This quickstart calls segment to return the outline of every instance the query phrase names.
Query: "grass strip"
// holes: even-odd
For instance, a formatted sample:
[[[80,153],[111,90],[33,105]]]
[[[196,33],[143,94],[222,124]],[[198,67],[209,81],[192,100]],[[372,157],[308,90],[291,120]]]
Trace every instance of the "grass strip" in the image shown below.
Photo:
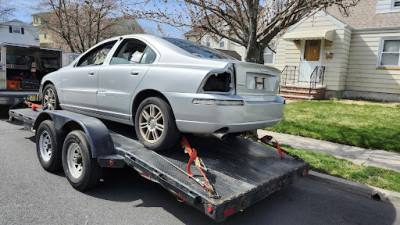
[[[266,128],[275,132],[286,133],[339,143],[370,149],[381,149],[400,153],[400,106],[371,105],[349,104],[334,99],[329,101],[312,101],[294,102],[286,105],[285,115],[281,123],[273,128]]]
[[[369,166],[357,165],[345,159],[340,159],[325,153],[315,152],[303,150],[295,149],[291,147],[286,145],[282,145],[283,148],[287,150],[291,153],[298,156],[306,161],[310,163],[311,169],[318,172],[334,176],[361,183],[380,188],[393,191],[400,192],[400,172]]]

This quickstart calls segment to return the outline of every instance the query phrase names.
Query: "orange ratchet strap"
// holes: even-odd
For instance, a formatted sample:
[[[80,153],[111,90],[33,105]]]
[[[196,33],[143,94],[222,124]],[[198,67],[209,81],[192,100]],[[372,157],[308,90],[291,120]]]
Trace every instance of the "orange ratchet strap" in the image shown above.
[[[282,159],[284,159],[285,158],[283,153],[284,153],[289,156],[290,156],[296,160],[301,162],[305,161],[298,156],[293,154],[281,148],[279,144],[275,138],[271,136],[267,135],[258,140],[268,145],[277,149]],[[273,139],[274,141],[274,142],[272,141]]]
[[[42,105],[36,104],[26,101],[25,100],[25,104],[29,106],[28,107],[32,108],[33,111],[36,111],[37,107],[38,108],[42,109]]]
[[[263,137],[259,140],[266,144],[271,146],[275,148],[277,148],[278,152],[280,155],[283,160],[286,157],[282,154],[284,153],[288,155],[290,155],[290,153],[280,148],[280,146],[276,139],[274,137],[267,135]],[[274,140],[275,144],[273,144],[272,139]]]
[[[193,148],[191,148],[189,143],[186,137],[182,136],[182,140],[181,142],[182,146],[185,150],[185,153],[188,153],[190,158],[187,167],[187,173],[189,177],[189,178],[193,178],[195,180],[208,190],[213,196],[215,192],[215,191],[208,179],[203,171],[203,168],[206,172],[207,170],[202,160],[197,156],[197,151]],[[191,166],[194,161],[195,163],[195,164],[198,169],[201,173],[205,181],[206,182],[200,182],[196,179],[194,178],[192,173],[191,170]]]

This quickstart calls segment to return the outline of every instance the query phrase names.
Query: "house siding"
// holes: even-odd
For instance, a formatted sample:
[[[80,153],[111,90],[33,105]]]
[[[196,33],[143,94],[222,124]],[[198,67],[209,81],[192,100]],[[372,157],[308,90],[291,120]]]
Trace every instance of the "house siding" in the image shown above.
[[[34,27],[28,24],[24,23],[20,21],[14,21],[16,20],[7,22],[0,24],[0,44],[3,43],[24,44],[26,45],[39,46],[39,34],[38,30]],[[24,28],[24,34],[18,33],[9,33],[9,26],[16,27],[20,27]]]
[[[366,34],[358,33],[353,34],[351,45],[351,49],[349,57],[349,63],[346,84],[346,90],[353,91],[373,92],[393,94],[400,94],[400,70],[380,69],[376,67],[378,57],[381,37],[400,37],[400,32],[396,33],[370,33]]]
[[[376,11],[377,14],[382,13],[387,13],[392,11],[392,4],[393,4],[392,0],[377,0]]]

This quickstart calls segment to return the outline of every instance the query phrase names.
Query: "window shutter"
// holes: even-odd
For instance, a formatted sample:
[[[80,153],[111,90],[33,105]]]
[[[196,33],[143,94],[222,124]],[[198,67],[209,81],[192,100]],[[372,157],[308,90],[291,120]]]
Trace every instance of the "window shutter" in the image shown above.
[[[9,26],[9,33],[12,33],[12,26]]]
[[[24,28],[21,28],[21,34],[24,34]]]

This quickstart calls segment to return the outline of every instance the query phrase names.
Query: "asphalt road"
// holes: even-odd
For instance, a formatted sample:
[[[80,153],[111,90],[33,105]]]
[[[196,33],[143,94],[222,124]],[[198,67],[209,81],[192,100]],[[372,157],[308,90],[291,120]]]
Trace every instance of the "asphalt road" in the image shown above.
[[[74,190],[69,184],[63,173],[53,174],[47,172],[42,169],[37,159],[33,134],[24,130],[22,126],[7,121],[7,116],[3,111],[0,115],[0,224],[122,224],[215,224],[212,220],[188,205],[180,203],[168,192],[160,186],[142,178],[129,168],[120,170],[105,170],[104,181],[97,189],[84,193]],[[223,224],[323,224],[400,224],[400,208],[387,203],[379,202],[331,188],[322,184],[308,179],[304,179],[280,192],[275,194],[240,213],[228,218]]]

